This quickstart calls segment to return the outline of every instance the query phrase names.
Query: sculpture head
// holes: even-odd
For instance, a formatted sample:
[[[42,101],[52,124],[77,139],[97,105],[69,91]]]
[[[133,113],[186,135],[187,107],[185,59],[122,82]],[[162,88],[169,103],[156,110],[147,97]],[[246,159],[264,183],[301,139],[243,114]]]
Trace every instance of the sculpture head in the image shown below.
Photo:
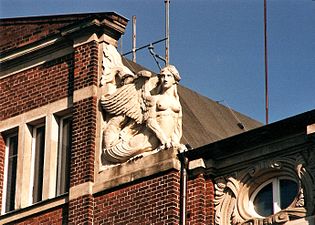
[[[172,65],[168,65],[161,70],[159,75],[160,87],[165,90],[171,87],[175,84],[179,84],[178,83],[181,78],[177,69]]]
[[[166,66],[165,67],[161,69],[160,74],[160,75],[164,74],[169,73],[173,76],[177,84],[181,79],[181,78],[178,71],[174,65],[168,65]]]

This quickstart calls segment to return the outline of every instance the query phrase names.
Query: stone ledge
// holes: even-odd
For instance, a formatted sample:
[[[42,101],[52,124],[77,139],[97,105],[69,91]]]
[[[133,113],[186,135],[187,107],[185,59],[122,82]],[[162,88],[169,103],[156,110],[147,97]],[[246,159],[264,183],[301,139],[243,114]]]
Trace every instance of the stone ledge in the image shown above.
[[[43,212],[47,210],[50,210],[56,207],[61,206],[67,203],[68,201],[68,194],[67,194],[51,199],[45,200],[25,208],[16,210],[5,214],[0,216],[0,224],[4,224],[16,221],[27,217],[35,214]]]
[[[76,199],[83,196],[92,194],[92,189],[93,183],[91,182],[86,182],[70,188],[69,193],[69,201]]]
[[[119,165],[106,168],[98,173],[95,179],[95,183],[93,187],[93,194],[134,181],[143,178],[162,172],[172,169],[180,170],[180,163],[177,157],[177,150],[173,149],[163,150],[133,161],[127,162]]]

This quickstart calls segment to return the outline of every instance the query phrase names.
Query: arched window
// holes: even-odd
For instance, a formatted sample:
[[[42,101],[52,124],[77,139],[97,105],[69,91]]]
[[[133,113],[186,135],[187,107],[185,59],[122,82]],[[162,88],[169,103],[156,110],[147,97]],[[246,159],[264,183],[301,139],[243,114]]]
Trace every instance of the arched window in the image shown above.
[[[290,205],[298,194],[298,184],[290,178],[274,178],[264,183],[260,186],[257,189],[252,195],[249,202],[252,213],[257,217],[267,217],[276,213],[290,206]]]

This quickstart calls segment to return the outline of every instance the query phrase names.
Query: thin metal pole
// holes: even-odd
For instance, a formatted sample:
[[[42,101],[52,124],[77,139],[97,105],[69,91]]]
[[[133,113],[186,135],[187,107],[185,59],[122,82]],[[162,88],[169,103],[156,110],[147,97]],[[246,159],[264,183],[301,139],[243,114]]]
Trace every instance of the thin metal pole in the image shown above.
[[[133,42],[132,49],[132,53],[133,53],[132,57],[132,61],[136,63],[136,16],[133,16],[132,19],[133,23],[132,30],[132,44]]]
[[[267,40],[267,4],[266,0],[264,0],[264,50],[265,68],[265,104],[266,116],[265,114],[266,124],[268,124],[269,116],[269,105],[268,88],[268,64]]]
[[[166,40],[165,45],[165,57],[166,63],[165,61],[166,66],[169,65],[169,44],[170,40],[169,27],[169,10],[170,0],[165,0],[165,36]]]

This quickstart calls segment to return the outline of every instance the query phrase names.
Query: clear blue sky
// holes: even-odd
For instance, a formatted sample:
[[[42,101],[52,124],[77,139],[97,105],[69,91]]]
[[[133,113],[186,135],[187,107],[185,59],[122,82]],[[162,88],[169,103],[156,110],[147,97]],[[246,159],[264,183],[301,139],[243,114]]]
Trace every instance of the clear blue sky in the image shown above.
[[[182,77],[181,84],[217,101],[225,100],[221,104],[227,104],[234,109],[260,121],[265,122],[264,81],[264,53],[263,0],[171,0],[170,9],[170,63],[175,65],[179,70]],[[315,108],[315,0],[267,0],[268,22],[269,99],[269,122],[280,120]],[[0,18],[27,16],[114,11],[130,19],[127,29],[122,42],[122,52],[131,51],[131,19],[134,14],[137,18],[137,46],[139,47],[164,38],[164,0],[62,0],[0,0]],[[137,62],[157,72],[158,68],[147,50],[142,50],[137,53]],[[164,42],[156,46],[156,52],[164,56]]]

